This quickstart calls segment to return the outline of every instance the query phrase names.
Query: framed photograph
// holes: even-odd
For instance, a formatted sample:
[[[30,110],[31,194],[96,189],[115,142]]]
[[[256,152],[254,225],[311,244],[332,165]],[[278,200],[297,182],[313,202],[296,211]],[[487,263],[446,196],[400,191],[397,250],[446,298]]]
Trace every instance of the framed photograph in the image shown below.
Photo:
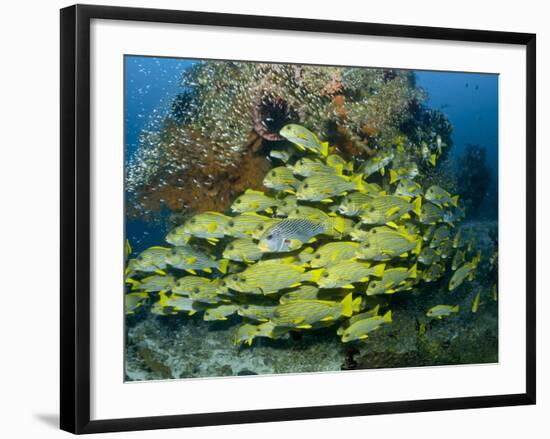
[[[86,433],[535,404],[535,34],[177,11],[77,5],[61,11],[61,428],[74,433]]]

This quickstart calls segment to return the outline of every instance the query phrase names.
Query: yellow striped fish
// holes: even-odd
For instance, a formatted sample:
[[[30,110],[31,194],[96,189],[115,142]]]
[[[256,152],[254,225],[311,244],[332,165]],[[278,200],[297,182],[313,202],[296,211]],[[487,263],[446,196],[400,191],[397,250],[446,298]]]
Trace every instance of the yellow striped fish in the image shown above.
[[[259,294],[272,294],[284,289],[300,285],[302,282],[311,281],[315,281],[321,274],[319,270],[313,270],[306,272],[304,267],[285,262],[274,262],[265,264],[256,264],[252,265],[241,272],[228,276],[222,280],[221,285],[242,293]]]
[[[271,319],[274,324],[278,326],[293,327],[306,329],[311,328],[315,323],[334,321],[342,317],[350,317],[353,313],[359,310],[361,299],[359,296],[354,300],[350,292],[341,302],[316,300],[308,300],[294,301],[277,306]]]
[[[421,212],[421,198],[419,197],[414,200],[414,202],[410,202],[408,198],[392,195],[382,195],[373,198],[366,209],[361,212],[361,219],[363,223],[372,225],[379,224],[388,224],[393,225],[394,221],[398,220],[405,215],[412,211],[419,215]]]
[[[240,238],[232,241],[227,245],[223,252],[223,258],[234,261],[250,263],[261,259],[264,253],[259,248],[256,242],[251,238]]]
[[[212,272],[212,268],[215,268],[221,272],[226,274],[228,261],[225,259],[216,260],[215,257],[188,245],[173,247],[166,258],[166,263],[175,268],[187,271],[193,274],[197,274],[195,270],[201,270],[207,272]]]
[[[205,310],[203,317],[204,321],[208,321],[227,320],[228,317],[236,313],[240,305],[232,304],[223,304],[214,308],[210,308]]]
[[[403,267],[396,267],[385,270],[380,280],[375,281],[371,281],[368,285],[366,293],[368,295],[388,294],[392,294],[403,289],[407,289],[412,286],[412,283],[406,281],[409,279],[416,279],[417,275],[417,266],[415,263],[410,269]]]
[[[322,275],[317,283],[320,288],[354,288],[353,284],[359,282],[365,282],[372,276],[380,277],[384,274],[385,264],[380,264],[373,266],[370,263],[352,260],[350,261],[344,261],[335,263],[325,268]]]
[[[138,282],[139,286],[136,288],[145,292],[149,292],[170,291],[175,285],[176,279],[171,275],[153,275],[142,279]]]
[[[352,179],[334,174],[328,173],[315,173],[301,182],[296,191],[297,200],[332,202],[331,197],[345,195],[349,192],[355,190],[360,191],[364,189],[364,183],[362,179],[362,175],[357,175]]]
[[[240,195],[233,203],[231,207],[232,212],[238,213],[247,212],[257,212],[264,211],[268,213],[273,213],[273,207],[280,205],[280,200],[267,196],[263,192],[250,189],[247,189],[244,194]]]
[[[365,246],[359,251],[358,256],[361,259],[370,259],[379,260],[402,256],[406,256],[410,251],[415,254],[419,254],[421,250],[422,240],[420,236],[415,235],[411,235],[402,228],[396,230],[387,226],[373,227],[366,233]]]
[[[263,181],[263,185],[268,188],[280,191],[286,191],[294,194],[295,187],[296,188],[300,182],[298,179],[294,177],[292,170],[284,166],[274,168],[267,173]]]
[[[382,316],[377,315],[360,319],[356,319],[350,326],[343,331],[342,336],[342,342],[346,343],[351,341],[368,339],[368,333],[378,329],[384,324],[388,324],[392,322],[391,309]]]
[[[188,296],[194,289],[208,288],[211,280],[205,277],[195,276],[183,276],[176,281],[175,285],[172,289],[173,293],[184,296]]]
[[[133,292],[131,293],[125,294],[124,299],[125,314],[128,315],[134,314],[137,309],[142,306],[145,301],[149,296],[146,292]]]
[[[310,266],[314,268],[325,267],[335,263],[355,259],[357,252],[361,250],[361,245],[355,242],[335,241],[337,242],[330,242],[319,247],[312,256],[310,262]]]
[[[170,252],[170,248],[158,246],[153,246],[141,252],[135,259],[131,259],[132,263],[130,268],[134,271],[147,272],[156,272],[159,274],[167,274],[163,271],[167,267],[166,258]]]
[[[323,157],[327,157],[329,150],[328,142],[323,142],[313,133],[303,126],[295,124],[287,124],[280,130],[279,134],[284,138],[295,145],[299,149],[303,151],[311,151]]]
[[[319,288],[315,286],[311,285],[302,285],[286,293],[281,296],[279,300],[279,304],[283,304],[299,300],[319,300]]]
[[[298,207],[297,200],[297,199],[295,195],[286,195],[281,201],[280,199],[280,203],[277,207],[276,212],[277,216],[284,217],[288,216],[289,212]]]
[[[288,168],[295,174],[304,177],[308,177],[314,174],[318,173],[341,174],[337,169],[333,167],[326,164],[319,160],[315,160],[305,157],[296,161],[294,165]]]
[[[193,236],[199,238],[207,239],[209,242],[213,243],[224,237],[225,233],[230,217],[217,212],[203,212],[195,215],[189,219],[181,226],[170,232],[166,239],[170,243],[174,245],[181,245],[180,237],[183,237],[184,245],[189,239],[185,240],[185,236]]]
[[[237,311],[240,316],[261,322],[266,322],[271,318],[276,307],[276,305],[264,305],[246,304],[242,304]]]
[[[230,219],[225,230],[225,235],[237,238],[244,238],[251,237],[254,231],[258,226],[258,225],[270,220],[270,218],[266,216],[260,215],[254,212],[244,212]]]

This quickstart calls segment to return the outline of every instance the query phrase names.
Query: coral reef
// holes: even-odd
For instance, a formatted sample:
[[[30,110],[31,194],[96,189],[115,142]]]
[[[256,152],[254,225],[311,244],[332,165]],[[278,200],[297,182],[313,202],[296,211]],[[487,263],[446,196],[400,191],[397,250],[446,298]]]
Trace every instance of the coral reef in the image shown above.
[[[397,144],[401,145],[400,161],[405,168],[414,160],[427,175],[433,168],[424,164],[423,151],[435,149],[437,135],[443,139],[445,155],[450,146],[450,126],[443,115],[422,105],[424,94],[415,84],[413,72],[396,70],[217,61],[199,61],[183,73],[182,91],[175,99],[168,114],[159,129],[143,132],[138,150],[127,167],[126,193],[129,218],[147,218],[164,208],[178,215],[209,210],[224,211],[240,187],[259,188],[269,165],[265,159],[268,150],[280,142],[279,129],[285,124],[298,122],[307,126],[333,145],[348,159],[359,159],[383,153]]]

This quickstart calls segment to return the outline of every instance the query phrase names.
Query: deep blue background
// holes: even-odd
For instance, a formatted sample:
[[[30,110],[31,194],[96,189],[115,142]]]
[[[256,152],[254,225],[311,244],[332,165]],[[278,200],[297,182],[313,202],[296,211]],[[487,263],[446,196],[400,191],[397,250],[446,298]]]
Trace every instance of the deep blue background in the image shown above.
[[[456,157],[463,155],[466,144],[479,144],[487,149],[487,161],[495,177],[498,170],[498,75],[492,74],[483,74],[417,71],[416,76],[418,85],[428,92],[428,106],[445,112],[453,127],[453,145],[452,155]]]

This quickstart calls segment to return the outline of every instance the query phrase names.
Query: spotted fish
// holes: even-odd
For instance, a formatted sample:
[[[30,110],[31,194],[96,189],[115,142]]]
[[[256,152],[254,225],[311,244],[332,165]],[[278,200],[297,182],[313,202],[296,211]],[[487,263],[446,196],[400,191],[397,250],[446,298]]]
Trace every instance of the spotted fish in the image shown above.
[[[285,219],[277,223],[265,230],[260,238],[258,246],[262,251],[269,252],[285,252],[297,249],[314,237],[326,231],[326,225],[308,219],[300,218],[292,218],[290,219]]]

